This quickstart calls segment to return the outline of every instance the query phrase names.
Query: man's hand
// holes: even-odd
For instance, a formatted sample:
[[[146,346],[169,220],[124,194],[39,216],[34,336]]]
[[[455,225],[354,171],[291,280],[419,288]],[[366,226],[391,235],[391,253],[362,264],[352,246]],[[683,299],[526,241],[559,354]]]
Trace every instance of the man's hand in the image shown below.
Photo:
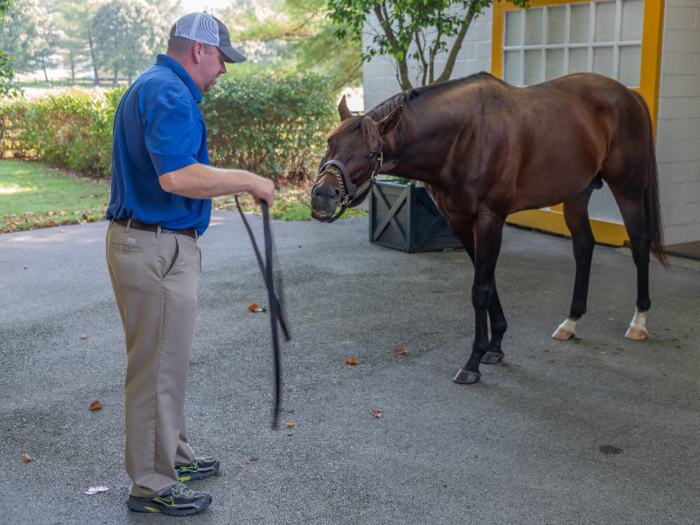
[[[274,182],[272,180],[255,175],[256,178],[259,179],[260,185],[253,190],[248,191],[254,197],[256,204],[260,205],[264,201],[270,206],[273,204],[276,190]]]
[[[270,206],[273,204],[275,196],[275,185],[271,180],[244,170],[227,170],[196,163],[181,169],[161,175],[159,179],[162,188],[167,192],[195,199],[207,199],[231,194],[250,193],[254,198],[256,203],[260,205],[263,200]]]

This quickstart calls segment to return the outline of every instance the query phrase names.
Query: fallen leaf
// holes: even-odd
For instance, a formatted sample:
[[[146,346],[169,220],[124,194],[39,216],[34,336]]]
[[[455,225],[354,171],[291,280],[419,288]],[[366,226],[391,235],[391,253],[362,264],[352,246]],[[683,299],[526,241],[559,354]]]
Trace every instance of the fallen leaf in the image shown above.
[[[98,410],[103,408],[103,405],[97,400],[95,400],[90,406],[90,410]]]
[[[90,495],[94,495],[101,492],[105,492],[109,490],[109,488],[104,484],[94,487],[90,486],[87,491],[84,492],[85,494]]]
[[[383,413],[383,411],[377,410],[373,410],[373,415],[375,418],[379,418],[382,417]]]
[[[293,427],[297,424],[294,422],[287,422],[286,425],[288,427]]]
[[[83,339],[87,339],[89,336],[85,334],[81,334],[80,338]]]
[[[249,311],[254,312],[265,312],[269,309],[266,307],[261,307],[255,303],[253,303],[249,308],[248,306]]]
[[[27,463],[33,460],[32,459],[29,455],[26,454],[22,455],[22,460],[26,463]]]
[[[352,357],[345,361],[346,364],[354,365],[357,365],[358,363],[357,359],[353,357]]]
[[[406,354],[405,346],[401,348],[397,348],[394,350],[394,354]]]

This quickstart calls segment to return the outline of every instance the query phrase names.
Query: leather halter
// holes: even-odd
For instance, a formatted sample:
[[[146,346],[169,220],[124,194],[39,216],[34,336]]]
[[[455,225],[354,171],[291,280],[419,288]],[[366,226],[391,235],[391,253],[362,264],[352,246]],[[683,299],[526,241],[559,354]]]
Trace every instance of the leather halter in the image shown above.
[[[318,217],[314,216],[314,218],[322,222],[333,222],[342,216],[348,207],[354,207],[364,200],[364,195],[371,187],[383,163],[382,143],[380,147],[369,179],[359,187],[353,183],[344,164],[337,160],[332,160],[327,162],[320,167],[318,171],[314,188],[322,177],[328,174],[333,175],[337,180],[340,186],[342,199],[336,207],[341,206],[340,212],[331,217]]]

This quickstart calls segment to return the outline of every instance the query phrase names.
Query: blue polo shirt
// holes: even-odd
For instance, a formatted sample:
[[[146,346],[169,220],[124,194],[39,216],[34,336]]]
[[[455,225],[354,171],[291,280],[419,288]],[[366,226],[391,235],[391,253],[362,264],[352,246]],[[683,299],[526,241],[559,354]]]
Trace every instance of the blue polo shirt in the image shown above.
[[[171,229],[182,229],[192,227],[201,235],[209,225],[211,212],[211,199],[192,199],[163,191],[158,176],[197,163],[209,165],[205,123],[197,104],[202,101],[202,96],[191,77],[177,61],[166,55],[161,54],[154,65],[138,77],[121,100],[114,120],[111,200],[106,215],[107,219],[133,219]]]

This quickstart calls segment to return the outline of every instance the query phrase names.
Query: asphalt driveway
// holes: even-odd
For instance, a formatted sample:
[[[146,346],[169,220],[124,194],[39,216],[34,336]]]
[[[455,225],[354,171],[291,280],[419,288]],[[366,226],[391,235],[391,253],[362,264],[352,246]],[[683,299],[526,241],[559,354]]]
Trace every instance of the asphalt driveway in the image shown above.
[[[410,255],[369,244],[366,219],[347,219],[329,225],[307,222],[273,224],[279,262],[283,268],[286,312],[294,341],[283,345],[284,420],[296,426],[271,431],[272,371],[268,313],[248,313],[250,303],[266,304],[266,292],[240,219],[234,212],[215,212],[212,227],[200,241],[204,256],[187,406],[188,426],[195,453],[216,455],[222,462],[222,476],[192,483],[194,489],[211,491],[214,503],[204,514],[180,520],[200,524],[697,524],[700,520],[700,264],[674,259],[672,271],[652,264],[650,338],[636,343],[623,338],[634,311],[636,276],[631,258],[621,249],[596,247],[587,317],[578,325],[578,340],[558,343],[549,336],[566,316],[572,291],[574,266],[569,240],[507,227],[497,274],[500,295],[509,323],[503,364],[482,367],[483,382],[466,387],[450,381],[468,354],[474,327],[470,298],[471,266],[463,251]],[[120,322],[104,261],[105,223],[0,235],[0,437],[0,522],[11,524],[167,523],[177,518],[132,513],[125,504],[130,482],[123,468],[123,385],[126,361]],[[82,491],[103,482],[109,491],[89,497]],[[92,412],[87,408],[97,399],[105,408]],[[350,356],[358,360],[356,367],[344,363]],[[405,346],[405,356],[392,352]]]

